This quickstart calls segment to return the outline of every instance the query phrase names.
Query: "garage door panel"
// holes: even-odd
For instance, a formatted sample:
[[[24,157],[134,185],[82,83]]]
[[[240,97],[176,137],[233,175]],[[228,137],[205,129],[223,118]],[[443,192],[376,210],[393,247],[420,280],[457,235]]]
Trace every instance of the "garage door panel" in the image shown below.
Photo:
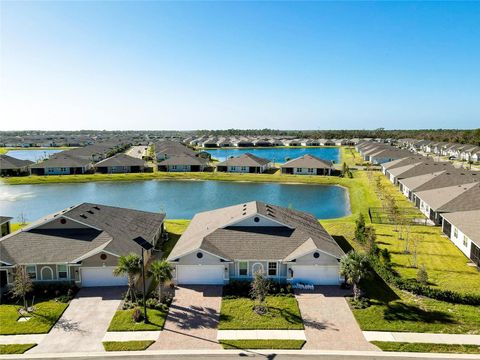
[[[128,284],[128,280],[126,276],[117,277],[113,275],[113,271],[116,267],[85,267],[81,269],[82,281],[82,286],[87,287],[110,286],[124,286]]]
[[[210,285],[214,285],[223,284],[224,282],[223,278],[224,274],[224,266],[191,265],[177,265],[177,284],[193,285],[198,284]]]
[[[335,266],[292,266],[294,281],[299,282],[304,282],[316,285],[336,285],[340,283],[339,274],[339,267]]]

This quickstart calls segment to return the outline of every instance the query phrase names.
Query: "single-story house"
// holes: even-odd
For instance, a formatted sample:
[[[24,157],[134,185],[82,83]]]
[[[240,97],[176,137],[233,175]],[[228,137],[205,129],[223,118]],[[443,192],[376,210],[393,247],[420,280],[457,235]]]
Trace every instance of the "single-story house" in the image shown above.
[[[23,160],[19,159],[3,154],[0,157],[0,176],[10,176],[25,175],[29,173],[29,166],[35,163],[29,160]]]
[[[105,159],[99,162],[94,165],[95,170],[100,173],[104,173],[108,174],[113,173],[135,173],[144,172],[147,165],[143,159],[130,156],[123,153],[119,153],[111,157]]]
[[[8,235],[0,239],[0,272],[5,272],[2,276],[7,278],[7,283],[11,284],[13,280],[13,268],[17,265],[24,265],[33,282],[72,282],[85,287],[127,285],[127,277],[114,277],[113,272],[120,256],[132,253],[141,254],[141,247],[132,240],[137,237],[142,237],[155,246],[162,236],[165,214],[149,212],[89,203],[82,203],[43,218],[22,229]],[[145,255],[148,260],[150,251]]]
[[[317,157],[312,155],[307,154],[292,160],[288,161],[281,166],[281,170],[283,174],[308,175],[330,175],[334,169],[333,163],[330,161],[321,159]]]
[[[3,237],[11,233],[10,221],[12,220],[12,217],[0,216],[0,229],[1,229],[0,233],[0,237]]]
[[[267,278],[280,282],[303,282],[318,285],[332,285],[341,283],[339,268],[339,262],[344,253],[340,247],[312,214],[255,201],[196,214],[172,250],[167,259],[174,268],[174,281],[178,284],[224,284],[232,280],[251,280],[255,272],[262,271]]]
[[[48,159],[42,162],[30,166],[31,173],[37,175],[61,175],[84,174],[93,169],[93,161],[87,158],[81,158],[74,156],[70,156],[67,151],[64,151],[53,155]]]
[[[462,211],[442,214],[443,219],[443,223],[442,227],[443,231],[461,251],[479,267],[480,267],[480,210],[475,210],[473,211]]]
[[[236,157],[229,158],[225,161],[221,162],[216,165],[217,171],[224,172],[247,173],[262,173],[272,168],[274,163],[271,160],[259,157],[254,155],[250,153],[246,153]]]
[[[181,155],[174,155],[163,160],[158,163],[158,171],[175,172],[201,172],[206,170],[209,166],[209,160],[203,157],[199,156],[193,156],[185,154]]]

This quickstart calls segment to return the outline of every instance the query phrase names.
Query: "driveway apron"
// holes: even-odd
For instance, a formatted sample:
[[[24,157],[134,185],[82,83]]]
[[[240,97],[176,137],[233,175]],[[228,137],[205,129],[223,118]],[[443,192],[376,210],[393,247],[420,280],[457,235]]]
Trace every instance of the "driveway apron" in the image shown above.
[[[164,328],[158,339],[148,350],[186,349],[222,349],[217,340],[217,331],[221,302],[222,290],[222,286],[205,286],[187,286],[177,287],[174,300],[170,308],[165,324]]]
[[[125,291],[125,287],[99,287],[97,288],[82,288],[71,302],[69,306],[55,325],[40,344],[32,349],[29,353],[57,353],[80,352],[93,352],[104,351],[102,340],[106,332],[110,322],[120,304],[121,294]]]

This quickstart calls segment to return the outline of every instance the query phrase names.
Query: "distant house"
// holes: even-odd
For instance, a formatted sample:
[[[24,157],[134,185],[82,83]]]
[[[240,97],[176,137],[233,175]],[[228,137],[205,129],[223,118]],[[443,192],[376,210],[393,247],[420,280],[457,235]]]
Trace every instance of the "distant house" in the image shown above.
[[[174,155],[163,160],[158,163],[158,170],[168,172],[201,172],[206,170],[209,166],[209,160],[203,157],[184,154],[182,155]]]
[[[84,174],[93,170],[93,162],[86,158],[82,158],[71,156],[65,151],[53,155],[48,159],[42,162],[30,166],[31,173],[35,175],[63,175]]]
[[[312,155],[307,154],[297,158],[289,161],[281,165],[281,170],[283,174],[308,175],[330,175],[334,169],[333,163],[330,161],[321,159]]]
[[[475,210],[473,211],[462,211],[442,214],[443,220],[442,230],[461,251],[479,267],[480,267],[480,210]]]
[[[115,173],[135,173],[144,172],[147,166],[145,161],[139,158],[129,156],[123,153],[120,153],[113,156],[103,160],[95,164],[94,167],[97,172],[102,173],[108,174]]]
[[[0,273],[10,285],[13,281],[13,266],[24,265],[31,279],[35,282],[69,282],[86,287],[127,285],[127,277],[114,277],[113,272],[120,256],[132,253],[141,254],[141,247],[131,240],[140,236],[155,246],[161,239],[165,214],[148,212],[89,203],[82,203],[41,219],[22,229],[3,237],[0,242]],[[147,260],[150,255],[149,250],[146,254]]]
[[[271,160],[259,157],[256,156],[250,153],[246,153],[236,157],[230,158],[225,161],[221,162],[217,164],[217,171],[224,172],[247,173],[262,173],[269,169],[273,168],[273,163]]]
[[[339,271],[339,260],[345,253],[312,214],[255,201],[247,203],[236,205],[196,214],[174,247],[167,259],[175,269],[174,281],[178,284],[217,284],[221,285],[233,280],[250,281],[257,270],[273,281],[294,283],[303,282],[315,285],[338,285],[342,281]]]
[[[8,235],[11,231],[10,222],[12,219],[12,217],[10,217],[0,216],[0,225],[1,229],[0,236],[1,237]]]
[[[31,161],[27,160],[22,160],[6,155],[0,155],[0,176],[10,176],[27,175],[29,172],[29,166],[35,163]]]

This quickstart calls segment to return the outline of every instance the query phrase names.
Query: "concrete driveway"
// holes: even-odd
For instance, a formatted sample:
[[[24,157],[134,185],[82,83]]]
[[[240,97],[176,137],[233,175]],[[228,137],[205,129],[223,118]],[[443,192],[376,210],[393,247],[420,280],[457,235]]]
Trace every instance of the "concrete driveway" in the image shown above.
[[[312,350],[324,349],[325,350],[379,350],[366,340],[349,307],[344,296],[350,293],[335,286],[317,286],[314,292],[310,291],[296,292],[296,296],[305,326],[305,333],[307,341],[303,349]]]
[[[97,288],[82,288],[71,302],[69,306],[50,332],[46,335],[42,342],[28,353],[55,353],[78,352],[92,352],[105,351],[101,342],[106,332],[112,318],[121,302],[121,294],[127,289],[124,287],[99,287]]]
[[[164,328],[158,339],[148,350],[187,349],[222,349],[217,340],[217,329],[219,320],[222,292],[222,286],[203,286],[177,287],[175,291],[175,297],[166,320]]]

